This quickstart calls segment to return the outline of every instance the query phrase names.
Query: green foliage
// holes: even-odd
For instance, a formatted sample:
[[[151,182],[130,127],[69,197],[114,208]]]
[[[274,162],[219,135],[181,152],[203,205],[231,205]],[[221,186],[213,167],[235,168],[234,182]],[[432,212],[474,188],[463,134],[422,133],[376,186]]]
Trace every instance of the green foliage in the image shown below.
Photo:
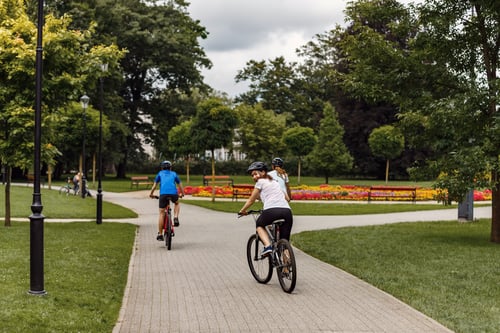
[[[313,129],[304,127],[297,126],[289,129],[285,131],[283,138],[284,143],[286,144],[288,149],[295,155],[299,157],[303,157],[309,154],[313,148],[317,141],[317,137],[314,133]]]
[[[324,118],[321,120],[319,129],[318,140],[311,154],[311,163],[315,169],[322,173],[325,177],[325,183],[328,183],[328,178],[332,175],[338,174],[349,171],[352,166],[353,160],[343,141],[344,130],[338,121],[338,116],[334,108],[328,102],[323,110]]]
[[[194,117],[191,129],[191,136],[197,151],[206,150],[210,150],[212,151],[223,146],[227,146],[231,143],[233,136],[233,130],[239,122],[236,114],[229,106],[225,105],[221,99],[217,98],[210,98],[199,103],[197,110],[196,116]]]
[[[304,127],[297,126],[286,130],[283,136],[283,141],[286,145],[288,150],[298,157],[298,182],[300,185],[301,168],[301,164],[302,158],[309,154],[316,144],[317,138],[312,129]]]
[[[404,137],[399,129],[391,125],[385,125],[380,127],[373,130],[370,135],[368,141],[373,154],[378,157],[381,157],[388,160],[398,157],[404,149]]]
[[[15,2],[4,3],[6,9],[12,6],[17,6],[15,11],[7,10],[0,12],[1,31],[0,42],[0,73],[2,90],[0,88],[0,130],[2,134],[0,141],[0,158],[3,165],[27,168],[31,166],[34,153],[33,135],[34,129],[33,102],[35,98],[33,85],[37,31],[35,24],[30,21],[23,2]],[[65,151],[58,146],[65,143],[56,139],[54,125],[60,121],[58,111],[63,110],[72,101],[78,98],[87,82],[96,78],[95,69],[96,63],[104,60],[114,65],[124,53],[113,46],[89,45],[93,30],[89,29],[76,31],[69,28],[72,19],[68,16],[56,17],[47,15],[43,32],[43,45],[44,57],[43,70],[44,74],[42,116],[42,154],[43,162],[52,162],[58,151]]]
[[[173,127],[168,133],[168,141],[170,148],[169,150],[174,153],[180,157],[184,157],[188,155],[196,152],[191,139],[192,120],[188,120],[183,122],[178,125]]]
[[[257,104],[253,106],[245,104],[240,104],[234,110],[238,114],[239,120],[239,126],[237,130],[237,138],[241,143],[240,151],[246,154],[248,160],[256,160],[269,161],[275,156],[281,155],[286,150],[281,140],[285,127],[286,118],[282,115],[276,115],[272,110],[264,110],[261,104]]]

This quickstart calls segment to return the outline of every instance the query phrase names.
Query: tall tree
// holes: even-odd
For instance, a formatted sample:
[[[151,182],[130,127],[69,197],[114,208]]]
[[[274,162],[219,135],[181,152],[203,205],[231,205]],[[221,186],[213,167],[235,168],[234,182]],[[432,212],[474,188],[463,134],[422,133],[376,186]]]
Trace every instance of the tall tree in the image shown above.
[[[282,155],[285,150],[285,148],[281,140],[285,127],[285,115],[276,115],[272,110],[264,110],[261,104],[257,104],[253,106],[245,104],[240,104],[234,109],[239,118],[239,126],[236,132],[237,141],[241,142],[240,150],[245,153],[248,159],[253,160],[269,160],[274,156]]]
[[[441,154],[436,160],[447,176],[442,185],[447,185],[460,182],[460,187],[448,187],[450,196],[457,201],[461,201],[469,189],[482,184],[477,182],[484,179],[484,174],[489,172],[491,176],[492,196],[492,224],[490,240],[500,244],[500,129],[498,121],[498,68],[500,57],[500,7],[498,2],[486,0],[469,1],[431,0],[420,7],[421,20],[425,28],[422,32],[418,42],[419,51],[424,50],[429,52],[430,67],[438,67],[444,64],[455,74],[455,88],[451,89],[446,97],[434,102],[429,108],[436,113],[428,115],[424,109],[419,113],[429,119],[435,126],[439,119],[446,119],[446,130],[452,134],[451,140],[439,140],[442,145]],[[465,162],[481,157],[482,163],[454,163],[450,166],[450,161],[459,162],[449,156],[464,156],[472,152],[476,153],[474,157],[466,157]],[[433,134],[437,133],[437,127],[433,126]],[[464,179],[462,175],[468,175],[470,179]]]
[[[321,110],[322,102],[314,98],[307,89],[311,88],[301,79],[297,64],[293,62],[287,63],[284,57],[277,57],[277,58],[265,61],[261,61],[251,60],[247,62],[246,67],[239,71],[235,78],[236,82],[249,82],[250,90],[235,98],[235,102],[241,102],[249,105],[262,104],[263,109],[271,110],[275,113],[285,115],[287,120],[287,126],[294,126],[298,124],[307,127],[316,127],[321,117],[316,114],[318,109]]]
[[[189,184],[190,180],[190,164],[192,155],[196,153],[196,149],[193,144],[191,137],[192,120],[187,120],[173,127],[168,133],[168,144],[171,148],[169,150],[179,157],[183,158],[185,162],[187,183]]]
[[[321,172],[325,178],[325,183],[328,184],[329,176],[349,171],[352,167],[353,159],[343,141],[344,130],[338,120],[338,116],[331,104],[327,103],[323,111],[324,118],[321,120],[319,129],[318,140],[311,154],[311,163],[317,171]]]
[[[301,165],[302,159],[310,153],[314,147],[318,139],[311,128],[297,126],[286,130],[283,136],[283,140],[287,147],[298,159],[298,184],[300,184],[301,169]]]
[[[399,129],[391,125],[384,125],[373,130],[370,135],[368,139],[369,145],[372,152],[374,156],[381,157],[386,160],[385,177],[385,182],[388,183],[389,169],[390,160],[395,158],[399,156],[402,152],[404,148],[404,137]]]
[[[189,3],[183,0],[157,1],[123,0],[114,1],[104,0],[83,0],[63,2],[55,0],[47,0],[48,6],[59,14],[70,12],[80,19],[74,22],[75,27],[85,26],[90,21],[96,21],[97,42],[113,42],[128,51],[121,63],[123,74],[121,78],[108,78],[107,82],[114,80],[120,84],[108,83],[116,86],[122,101],[107,108],[109,118],[116,123],[113,142],[115,154],[118,152],[116,167],[117,177],[122,178],[126,176],[127,163],[142,156],[143,148],[143,136],[148,141],[155,140],[155,146],[160,147],[164,137],[161,132],[174,126],[181,120],[177,114],[178,110],[173,98],[162,98],[163,91],[167,90],[171,96],[175,94],[189,94],[196,87],[207,90],[200,70],[212,66],[198,40],[203,39],[209,35],[199,21],[192,19],[187,11]],[[168,126],[152,126],[156,123],[163,125],[163,120],[170,118],[176,120]]]
[[[345,79],[346,86],[360,95],[380,101],[390,101],[400,107],[399,117],[410,146],[427,149],[433,153],[419,163],[428,170],[426,174],[444,174],[437,185],[447,189],[450,200],[461,201],[470,188],[487,185],[485,174],[490,173],[492,192],[492,216],[491,241],[500,243],[500,180],[498,176],[500,169],[500,136],[498,122],[498,70],[500,42],[500,16],[497,2],[486,0],[471,1],[463,0],[429,0],[419,6],[414,13],[418,20],[408,16],[408,20],[392,27],[394,31],[400,31],[399,35],[407,36],[404,45],[397,41],[386,40],[374,30],[364,26],[356,26],[362,33],[344,42],[343,46],[348,52],[352,71]],[[376,16],[376,5],[371,14]],[[377,1],[372,4],[378,4],[387,1]],[[357,2],[366,5],[369,1]],[[349,8],[356,8],[356,2]]]
[[[231,144],[234,134],[234,130],[238,123],[237,115],[231,107],[227,105],[219,98],[210,98],[199,103],[195,117],[194,117],[191,129],[191,135],[192,141],[195,146],[197,151],[208,150],[211,152],[212,195],[212,201],[215,201],[215,186],[213,186],[215,179],[215,149],[225,146],[227,147]]]

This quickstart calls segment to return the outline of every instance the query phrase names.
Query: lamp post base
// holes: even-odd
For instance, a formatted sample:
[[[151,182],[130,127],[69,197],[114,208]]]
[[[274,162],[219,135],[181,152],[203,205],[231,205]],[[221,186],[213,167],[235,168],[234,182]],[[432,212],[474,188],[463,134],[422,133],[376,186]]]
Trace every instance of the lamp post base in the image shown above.
[[[97,205],[96,220],[96,224],[102,224],[102,190],[100,189],[98,189],[97,198]]]

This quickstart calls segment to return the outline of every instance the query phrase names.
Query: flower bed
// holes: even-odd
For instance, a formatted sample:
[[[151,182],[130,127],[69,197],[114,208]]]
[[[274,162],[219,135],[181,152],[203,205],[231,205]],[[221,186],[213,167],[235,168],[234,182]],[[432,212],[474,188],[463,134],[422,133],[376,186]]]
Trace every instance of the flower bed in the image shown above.
[[[317,186],[305,186],[307,185],[296,186],[291,188],[293,200],[305,200],[328,201],[335,200],[358,201],[368,201],[369,186],[342,185],[332,185],[324,184]],[[185,194],[200,197],[212,197],[212,186],[184,186]],[[430,188],[417,188],[416,193],[416,201],[422,201],[436,200],[438,191]],[[404,196],[399,196],[395,194],[391,195],[386,193],[378,198],[372,194],[372,200],[395,201],[411,201],[411,198]],[[229,186],[215,186],[215,196],[218,198],[232,198],[232,188]],[[480,191],[475,189],[474,194],[474,201],[482,201],[491,200],[491,190]]]

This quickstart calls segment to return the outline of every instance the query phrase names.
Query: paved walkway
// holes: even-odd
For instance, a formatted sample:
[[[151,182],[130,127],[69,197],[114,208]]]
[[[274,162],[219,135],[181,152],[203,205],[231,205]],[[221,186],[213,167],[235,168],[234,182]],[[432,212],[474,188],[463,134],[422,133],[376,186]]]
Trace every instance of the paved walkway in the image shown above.
[[[185,204],[181,206],[180,226],[176,231],[171,251],[167,251],[163,242],[156,241],[157,201],[149,199],[145,191],[125,194],[104,193],[104,199],[123,205],[135,210],[141,217],[129,221],[139,226],[129,270],[128,281],[121,311],[113,333],[138,332],[335,332],[341,333],[368,332],[452,332],[440,324],[384,292],[337,268],[315,259],[298,250],[296,251],[298,276],[296,288],[292,294],[287,294],[282,291],[275,275],[267,285],[258,284],[251,275],[246,262],[245,245],[249,236],[254,230],[253,218],[249,217],[237,219],[235,214],[220,213]],[[355,225],[378,224],[420,220],[457,219],[456,209],[427,212],[356,216],[295,217],[293,232]],[[475,217],[487,217],[490,209],[475,208]]]

